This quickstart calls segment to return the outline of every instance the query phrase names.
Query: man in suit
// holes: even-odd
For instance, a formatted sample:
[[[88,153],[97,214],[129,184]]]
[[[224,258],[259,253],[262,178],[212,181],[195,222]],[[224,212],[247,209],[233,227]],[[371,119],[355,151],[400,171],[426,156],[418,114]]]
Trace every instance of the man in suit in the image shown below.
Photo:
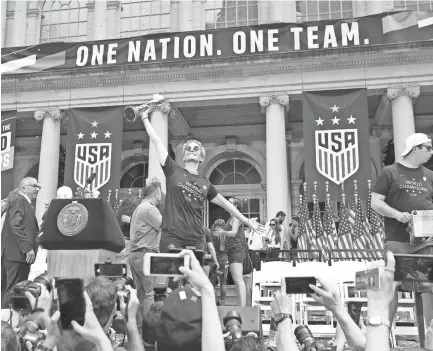
[[[27,280],[30,272],[30,266],[35,262],[38,246],[37,239],[39,228],[32,203],[36,198],[41,187],[35,178],[23,178],[19,185],[19,193],[10,201],[1,235],[1,259],[2,281],[2,308],[9,308],[9,292],[20,281]]]

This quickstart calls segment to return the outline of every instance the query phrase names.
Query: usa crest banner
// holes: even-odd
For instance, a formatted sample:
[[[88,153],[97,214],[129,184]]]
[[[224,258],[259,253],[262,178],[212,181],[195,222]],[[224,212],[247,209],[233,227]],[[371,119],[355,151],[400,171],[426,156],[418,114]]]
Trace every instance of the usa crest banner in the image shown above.
[[[370,177],[369,132],[367,94],[365,89],[355,89],[353,90],[341,90],[314,92],[304,92],[303,97],[303,122],[305,150],[305,175],[307,184],[311,185],[314,181],[318,181],[318,195],[321,202],[325,200],[325,182],[329,181],[329,189],[333,198],[340,198],[340,182],[348,183],[346,195],[351,196],[353,180],[357,180],[359,193],[361,197],[367,194],[367,181]],[[308,197],[312,195],[313,188],[309,186]]]
[[[69,113],[65,173],[65,185],[70,186],[75,193],[77,187],[87,188],[90,191],[96,190],[100,191],[102,196],[106,195],[109,189],[118,188],[120,183],[122,142],[123,122],[123,107],[101,107],[99,108],[83,108],[71,109]],[[95,173],[94,179],[88,184],[88,180]]]

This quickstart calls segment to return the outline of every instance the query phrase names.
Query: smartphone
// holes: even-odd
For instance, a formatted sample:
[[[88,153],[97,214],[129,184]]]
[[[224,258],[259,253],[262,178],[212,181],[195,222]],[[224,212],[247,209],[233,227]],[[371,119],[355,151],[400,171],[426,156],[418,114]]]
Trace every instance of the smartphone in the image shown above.
[[[313,277],[287,277],[285,278],[286,284],[286,293],[289,294],[307,294],[315,292],[309,287],[310,283],[312,285],[317,285],[317,280]]]
[[[85,314],[85,302],[83,293],[84,291],[84,287],[83,280],[78,278],[56,278],[55,283],[58,299],[59,309],[61,314],[60,319],[62,329],[72,329],[71,322],[73,320],[82,325],[84,324]]]
[[[196,258],[199,262],[202,267],[204,266],[205,260],[205,255],[204,251],[200,250],[194,250],[192,249]],[[172,253],[179,253],[184,250],[182,249],[178,249],[174,248],[169,250],[171,254]]]
[[[381,283],[380,278],[381,270],[378,268],[374,268],[367,271],[362,271],[356,272],[355,285],[355,291],[374,290],[378,289],[381,287]]]
[[[395,262],[395,269],[394,280],[399,281],[414,281],[429,282],[433,282],[433,255],[404,254],[394,254]]]
[[[105,276],[109,278],[119,278],[126,277],[127,275],[127,266],[126,264],[118,263],[103,263],[105,264],[96,263],[94,266],[95,276],[99,276],[100,275]]]
[[[144,258],[144,265],[143,269],[144,275],[149,276],[165,276],[169,277],[180,276],[183,274],[179,270],[179,268],[184,266],[189,268],[190,264],[190,257],[186,254],[183,258],[177,253],[145,253]]]

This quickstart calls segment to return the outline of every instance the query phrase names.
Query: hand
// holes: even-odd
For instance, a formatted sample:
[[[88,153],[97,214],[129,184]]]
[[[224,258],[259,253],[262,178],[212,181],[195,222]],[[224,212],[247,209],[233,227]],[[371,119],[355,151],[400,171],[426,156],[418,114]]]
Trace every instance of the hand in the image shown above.
[[[27,252],[26,253],[26,262],[29,264],[33,264],[35,260],[36,256],[34,251],[33,249]]]
[[[315,292],[311,294],[312,298],[321,305],[325,307],[335,315],[339,313],[344,310],[344,303],[341,298],[339,293],[335,285],[321,277],[316,277],[316,278],[322,286],[322,289],[314,285],[309,285],[310,288]]]
[[[389,316],[389,321],[392,322],[398,305],[398,287],[402,284],[394,281],[395,263],[394,255],[390,251],[386,251],[386,266],[384,269],[379,267],[380,273],[380,288],[376,289],[367,289],[368,307],[369,314],[374,315],[381,311],[386,314],[387,319]]]
[[[58,342],[61,338],[63,333],[59,326],[60,311],[56,311],[50,318],[49,313],[49,311],[47,311],[42,314],[42,317],[43,321],[47,334],[46,340],[44,341],[43,345],[49,348],[53,348]],[[47,343],[50,345],[45,345],[45,343]]]
[[[213,234],[215,237],[221,237],[224,233],[225,232],[221,229],[218,229],[214,231]]]
[[[216,271],[217,270],[219,269],[219,263],[216,261],[214,261],[214,265]]]
[[[411,221],[412,219],[412,215],[410,213],[404,212],[399,212],[399,213],[396,217],[397,220],[402,223],[407,223]]]
[[[264,226],[258,222],[257,223],[257,218],[251,218],[249,219],[248,220],[248,226],[255,231],[262,235],[263,235],[266,233],[266,229],[265,226]]]
[[[136,321],[136,317],[137,311],[139,307],[139,302],[136,291],[127,285],[126,288],[129,292],[128,313],[128,318],[126,318],[125,307],[126,309],[125,296],[125,291],[118,291],[117,294],[119,296],[120,304],[120,309],[125,321],[128,325],[131,321]]]
[[[290,296],[286,294],[286,284],[285,279],[283,276],[281,279],[281,289],[276,292],[274,300],[271,302],[271,306],[274,317],[275,316],[279,313],[286,313],[291,314],[292,306],[291,300]]]
[[[122,215],[121,218],[122,222],[125,223],[129,223],[131,222],[131,218],[130,216]]]
[[[189,282],[195,286],[200,289],[210,288],[213,289],[213,286],[204,272],[199,262],[191,250],[183,250],[179,255],[184,258],[187,254],[190,258],[190,265],[191,269],[184,267],[180,267],[179,269],[183,276],[179,276],[175,277],[174,281],[177,281],[183,278],[188,278]]]
[[[80,335],[86,340],[95,344],[100,344],[105,338],[109,339],[105,334],[93,310],[93,305],[86,291],[83,293],[86,305],[85,317],[85,321],[83,327],[75,321],[70,322],[74,331]]]
[[[37,308],[41,308],[49,312],[51,308],[52,302],[52,297],[50,293],[46,288],[45,286],[41,285],[39,285],[41,289],[41,293],[39,297],[35,298],[30,292],[25,292],[25,295],[29,301],[31,306],[33,310]]]

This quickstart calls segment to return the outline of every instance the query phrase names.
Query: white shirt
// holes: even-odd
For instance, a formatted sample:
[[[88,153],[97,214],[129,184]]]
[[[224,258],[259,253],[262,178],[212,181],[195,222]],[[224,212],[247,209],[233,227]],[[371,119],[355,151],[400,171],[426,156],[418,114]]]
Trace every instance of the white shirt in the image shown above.
[[[21,191],[19,193],[26,198],[29,203],[30,205],[31,203],[31,201],[27,195]]]

